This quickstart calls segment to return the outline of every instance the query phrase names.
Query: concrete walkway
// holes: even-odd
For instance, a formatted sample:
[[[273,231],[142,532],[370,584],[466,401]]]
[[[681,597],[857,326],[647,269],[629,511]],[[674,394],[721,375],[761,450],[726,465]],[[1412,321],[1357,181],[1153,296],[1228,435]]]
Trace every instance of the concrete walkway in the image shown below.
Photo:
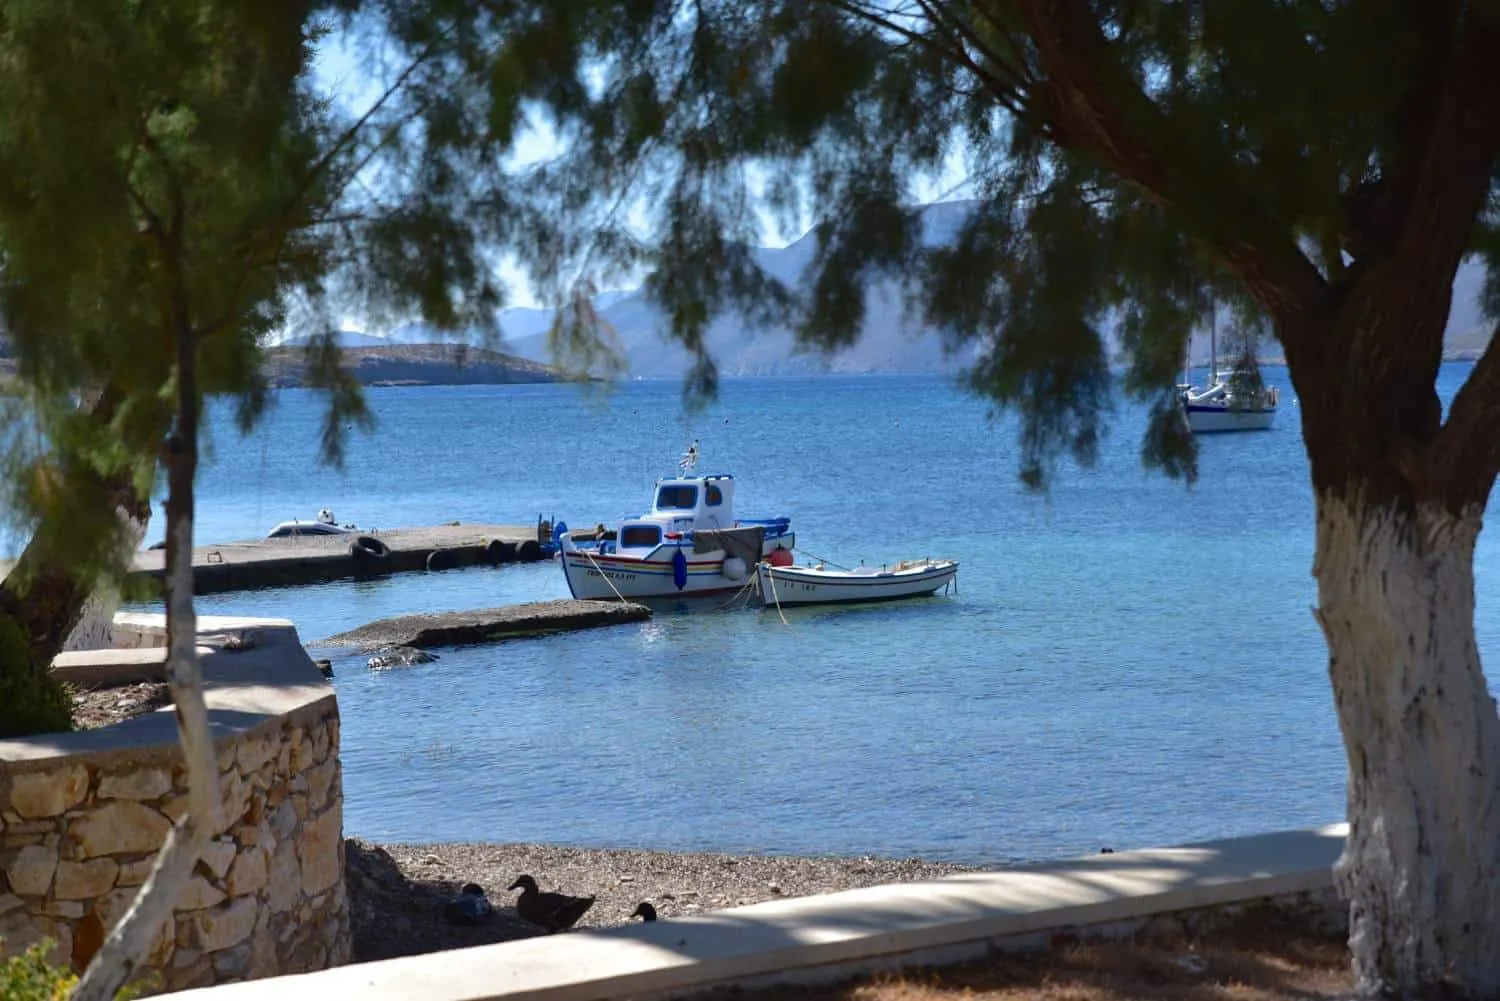
[[[934,881],[891,885],[766,903],[648,925],[576,932],[444,953],[356,965],[313,974],[231,985],[173,995],[188,1001],[282,1001],[289,997],[358,998],[362,1001],[541,1001],[579,1001],[670,996],[733,984],[747,987],[846,976],[872,969],[965,961],[983,954],[993,943],[1068,928],[1111,925],[1127,932],[1132,924],[1173,912],[1328,894],[1332,886],[1331,868],[1342,849],[1347,827],[1332,826],[1161,849],[1121,852],[990,873],[964,873]]]

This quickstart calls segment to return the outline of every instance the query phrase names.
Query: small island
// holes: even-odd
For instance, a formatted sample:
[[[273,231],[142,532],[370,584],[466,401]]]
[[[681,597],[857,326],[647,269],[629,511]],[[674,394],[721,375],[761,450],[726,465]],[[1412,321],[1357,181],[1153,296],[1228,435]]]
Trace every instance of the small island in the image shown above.
[[[341,367],[351,372],[360,384],[372,386],[479,385],[558,382],[568,380],[565,375],[544,364],[497,351],[459,343],[424,343],[340,348]],[[310,384],[304,348],[284,346],[268,349],[264,364],[269,384],[277,388],[296,388]]]

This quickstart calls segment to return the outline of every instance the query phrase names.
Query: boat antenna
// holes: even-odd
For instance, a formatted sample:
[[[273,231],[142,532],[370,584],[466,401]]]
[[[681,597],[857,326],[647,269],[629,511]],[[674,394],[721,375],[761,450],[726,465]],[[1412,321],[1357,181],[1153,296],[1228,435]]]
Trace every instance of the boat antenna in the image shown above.
[[[688,447],[679,460],[678,465],[679,471],[685,474],[693,470],[698,462],[699,456],[699,444],[698,439],[694,439],[690,446]]]

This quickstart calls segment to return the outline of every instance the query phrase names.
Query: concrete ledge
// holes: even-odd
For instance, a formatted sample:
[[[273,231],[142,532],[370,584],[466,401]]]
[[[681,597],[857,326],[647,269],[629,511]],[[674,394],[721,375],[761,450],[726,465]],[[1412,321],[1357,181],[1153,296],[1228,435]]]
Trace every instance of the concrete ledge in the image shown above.
[[[107,687],[150,681],[165,680],[166,648],[148,647],[147,648],[90,650],[63,652],[53,659],[50,672],[57,680],[84,688]]]
[[[286,719],[302,725],[336,711],[334,692],[305,653],[294,624],[280,619],[204,616],[199,619],[198,647],[211,732],[216,743]],[[0,761],[7,764],[12,774],[26,770],[32,762],[43,767],[61,756],[129,750],[140,758],[174,759],[180,752],[173,706],[167,706],[104,728],[0,740]],[[116,630],[138,645],[110,651],[78,651],[58,656],[67,675],[81,677],[121,670],[146,670],[151,658],[164,658],[165,627],[163,615],[121,614],[115,617]]]
[[[359,997],[365,1001],[489,1001],[589,1001],[619,997],[646,998],[690,994],[721,986],[826,979],[872,969],[960,961],[980,955],[994,943],[1054,931],[1142,922],[1167,914],[1275,899],[1317,898],[1332,891],[1332,866],[1341,852],[1348,828],[1332,826],[1161,849],[1124,852],[989,873],[965,873],[933,881],[891,885],[767,903],[648,925],[581,932],[369,964],[179,995],[205,1001],[278,1001],[287,996]]]

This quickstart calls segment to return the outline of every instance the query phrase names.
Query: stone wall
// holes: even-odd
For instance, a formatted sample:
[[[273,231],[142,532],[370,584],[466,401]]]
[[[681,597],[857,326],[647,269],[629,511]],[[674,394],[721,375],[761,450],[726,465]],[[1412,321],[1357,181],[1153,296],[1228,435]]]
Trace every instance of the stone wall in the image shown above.
[[[205,649],[205,682],[220,771],[221,824],[146,962],[162,991],[320,969],[349,961],[350,934],[343,876],[342,803],[337,702],[288,627],[258,630],[245,650],[245,630],[238,631],[237,651]],[[45,936],[55,940],[54,959],[84,967],[146,879],[170,825],[186,808],[186,777],[170,708],[102,730],[0,743],[0,871],[0,935],[7,955]]]

